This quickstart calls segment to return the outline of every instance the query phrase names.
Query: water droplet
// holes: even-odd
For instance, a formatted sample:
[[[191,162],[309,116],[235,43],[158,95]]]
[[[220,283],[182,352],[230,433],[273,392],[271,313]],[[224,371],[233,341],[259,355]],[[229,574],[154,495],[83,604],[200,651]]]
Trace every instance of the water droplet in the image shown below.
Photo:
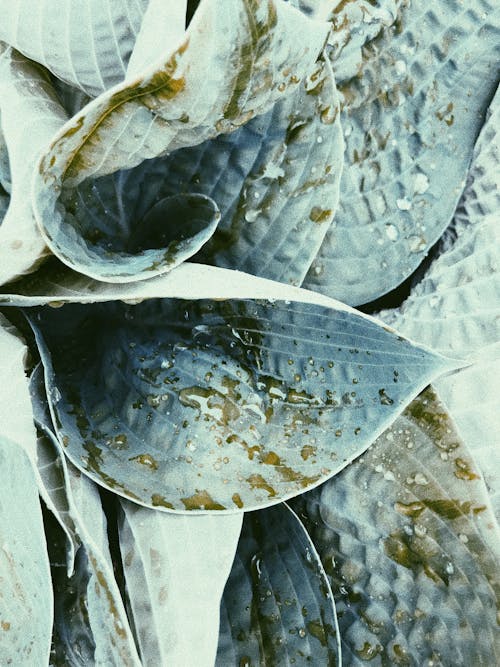
[[[396,203],[397,207],[401,210],[406,211],[410,209],[412,205],[411,201],[406,198],[400,198],[402,199],[397,199]]]
[[[425,193],[428,189],[430,185],[428,177],[422,173],[418,173],[415,178],[414,185],[414,190],[416,194],[421,194]]]
[[[385,232],[388,238],[392,241],[396,241],[399,237],[399,233],[397,229],[394,225],[390,224],[386,224],[385,227]]]

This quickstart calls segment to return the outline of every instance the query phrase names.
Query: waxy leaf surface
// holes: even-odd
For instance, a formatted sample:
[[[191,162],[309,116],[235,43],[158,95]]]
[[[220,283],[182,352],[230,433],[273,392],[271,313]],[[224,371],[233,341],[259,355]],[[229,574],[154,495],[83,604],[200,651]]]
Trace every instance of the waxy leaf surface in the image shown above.
[[[97,482],[141,504],[168,510],[195,511],[248,509],[277,503],[332,475],[361,453],[434,376],[456,367],[455,363],[415,346],[366,316],[362,316],[332,301],[329,307],[295,301],[158,299],[133,306],[119,304],[70,306],[28,312],[45,366],[48,395],[59,438],[71,460]],[[298,291],[306,300],[309,293]]]
[[[334,666],[342,664],[340,656],[340,641],[332,591],[318,555],[307,533],[297,517],[285,504],[245,515],[242,532],[232,570],[225,589],[221,609],[221,628],[216,665],[222,667],[229,665],[298,665],[321,664]]]
[[[328,574],[336,601],[345,664],[361,666],[369,661],[376,666],[401,664],[418,667],[435,660],[444,665],[497,665],[500,650],[497,628],[497,605],[500,588],[497,565],[500,548],[498,527],[490,511],[486,489],[444,408],[431,389],[427,390],[407,408],[405,412],[364,455],[326,484],[299,499],[294,506],[305,521]]]

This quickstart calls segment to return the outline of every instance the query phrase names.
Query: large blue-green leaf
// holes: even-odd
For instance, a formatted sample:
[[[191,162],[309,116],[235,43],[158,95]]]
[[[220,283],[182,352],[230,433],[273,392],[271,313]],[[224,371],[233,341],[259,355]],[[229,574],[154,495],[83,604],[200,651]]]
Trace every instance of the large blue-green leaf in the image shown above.
[[[201,195],[181,193],[166,199],[162,187],[167,175],[163,161],[143,162],[178,149],[195,145],[221,134],[233,131],[255,116],[266,112],[279,100],[296,90],[301,81],[312,69],[327,35],[328,24],[311,20],[284,2],[273,0],[236,0],[229,5],[213,0],[204,0],[199,6],[180,44],[174,49],[147,54],[148,65],[140,73],[134,72],[122,83],[105,92],[87,105],[62,128],[41,160],[33,182],[33,203],[35,214],[50,248],[66,264],[97,279],[120,282],[147,278],[167,271],[197,250],[213,231],[218,218],[215,204]],[[168,5],[155,3],[158,23],[168,20]],[[138,197],[138,207],[128,211],[131,197]],[[132,183],[133,187],[124,202],[124,187],[129,188]]]
[[[121,303],[74,306],[28,312],[45,366],[48,395],[58,435],[70,460],[99,483],[136,502],[161,509],[189,511],[246,509],[276,503],[328,478],[361,453],[431,379],[457,364],[415,346],[373,320],[328,299],[288,287],[292,301],[271,301],[247,298],[216,300],[225,294],[213,289],[210,300],[154,299],[132,306]],[[248,277],[261,296],[271,282]],[[237,281],[229,288],[239,292]],[[248,283],[242,281],[243,288],[249,293]]]
[[[461,5],[452,0],[438,0],[431,4],[408,3],[401,7],[398,21],[363,49],[363,62],[358,75],[338,88],[344,96],[344,108],[341,118],[346,144],[345,165],[341,181],[339,210],[304,284],[352,304],[365,303],[393,289],[414,271],[451,220],[463,187],[474,144],[498,81],[497,67],[500,39],[500,10],[493,2],[478,0]]]
[[[33,168],[43,150],[47,148],[52,136],[65,122],[66,116],[42,69],[27,60],[17,52],[0,44],[0,118],[1,122],[0,145],[0,285],[32,270],[48,252],[33,215],[30,200],[30,187]]]
[[[149,0],[124,0],[104,3],[100,0],[68,0],[46,1],[18,0],[14,2],[0,0],[0,10],[2,18],[0,25],[0,39],[13,46],[28,57],[42,64],[59,78],[94,96],[124,79],[128,61],[141,25],[142,18]]]
[[[488,506],[486,490],[448,416],[431,389],[421,395],[363,456],[322,487],[304,496],[294,505],[304,518],[330,579],[336,602],[345,664],[362,666],[367,661],[374,665],[492,665],[498,664],[500,653],[497,619],[497,608],[500,585],[498,576],[499,532]]]
[[[121,504],[123,512],[119,524],[121,549],[127,594],[143,665],[153,667],[160,665],[191,665],[212,667],[216,656],[219,627],[219,610],[221,599],[234,557],[244,514],[235,515],[181,516],[154,511],[123,500]]]
[[[216,665],[223,667],[230,665],[259,666],[284,665],[307,665],[311,664],[335,666],[341,664],[340,640],[332,592],[318,555],[307,533],[294,513],[284,504],[269,509],[246,514],[235,560],[225,589],[221,610],[221,627]]]

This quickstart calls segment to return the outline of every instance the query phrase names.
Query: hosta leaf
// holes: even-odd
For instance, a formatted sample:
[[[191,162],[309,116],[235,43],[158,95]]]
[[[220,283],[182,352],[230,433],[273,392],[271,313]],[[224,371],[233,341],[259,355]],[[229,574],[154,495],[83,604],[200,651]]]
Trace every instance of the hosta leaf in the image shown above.
[[[0,608],[0,664],[5,665],[47,665],[50,649],[53,611],[53,600],[48,559],[37,486],[32,464],[23,448],[0,433],[0,470],[2,476],[0,486],[0,577],[1,585]],[[3,402],[0,411],[0,424],[10,408]]]
[[[72,462],[101,484],[144,505],[184,511],[245,509],[273,504],[329,477],[362,452],[424,386],[437,374],[456,367],[455,363],[416,347],[374,321],[332,301],[295,289],[287,290],[294,302],[241,298],[220,301],[222,293],[212,288],[211,299],[152,299],[136,306],[121,304],[68,305],[58,310],[39,310],[29,314],[45,367],[49,400],[60,440]],[[270,282],[248,277],[229,289],[249,293],[251,284],[260,296]]]
[[[124,79],[128,62],[136,36],[140,29],[143,14],[148,4],[148,0],[128,0],[103,4],[100,0],[66,0],[35,2],[28,0],[19,0],[12,2],[1,0],[0,7],[2,18],[0,25],[0,39],[12,45],[31,59],[39,62],[61,79],[95,96]]]
[[[65,573],[60,566],[53,571],[55,592],[55,623],[61,651],[72,664],[86,666],[92,660],[92,664],[139,666],[140,662],[115,577],[108,545],[107,526],[97,486],[63,457],[47,408],[47,400],[35,371],[31,384],[32,397],[36,421],[45,432],[45,440],[38,445],[43,447],[44,457],[38,461],[51,465],[52,478],[56,484],[59,479],[59,502],[51,509],[77,550],[76,557],[69,550]],[[49,478],[45,472],[44,479]]]
[[[162,187],[166,179],[162,161],[147,162],[131,172],[116,172],[137,167],[147,158],[156,158],[174,150],[198,144],[221,133],[230,132],[257,115],[267,111],[288,92],[292,92],[311,69],[326,39],[327,25],[308,19],[285,3],[268,0],[237,0],[229,5],[212,0],[205,0],[198,8],[186,32],[183,43],[173,51],[158,53],[156,62],[141,73],[107,91],[86,106],[56,135],[50,148],[41,161],[33,186],[34,210],[49,246],[64,263],[97,279],[120,282],[147,278],[168,270],[198,249],[215,228],[217,214],[215,204],[201,195],[180,194],[168,199]],[[129,210],[123,198],[123,188],[131,186],[138,205]],[[168,7],[156,2],[159,23],[168,19]]]
[[[230,572],[238,541],[243,515],[215,516],[193,516],[169,515],[147,509],[126,501],[122,501],[122,518],[120,522],[120,541],[127,592],[143,665],[154,667],[158,665],[192,665],[213,667],[216,653],[219,627],[219,607],[225,584]]]
[[[293,284],[301,283],[324,238],[338,204],[338,191],[343,161],[343,142],[339,119],[338,100],[330,64],[321,60],[317,63],[296,92],[277,103],[271,111],[250,121],[232,134],[223,135],[192,148],[175,151],[168,160],[169,187],[174,191],[192,191],[201,192],[213,198],[221,208],[222,218],[213,237],[197,256],[198,260]]]
[[[227,665],[298,665],[317,664],[334,666],[341,664],[338,628],[332,592],[319,558],[304,528],[294,513],[284,504],[269,509],[246,514],[234,564],[225,589],[221,611],[221,629],[216,665],[223,667]]]
[[[62,126],[67,117],[58,102],[42,69],[27,60],[17,52],[0,44],[0,117],[2,128],[0,135],[0,201],[0,284],[13,279],[33,269],[43,256],[48,252],[34,218],[30,202],[30,184],[33,167],[41,151],[46,148],[55,131]]]
[[[489,509],[484,484],[475,471],[468,452],[460,441],[444,409],[429,389],[422,394],[361,458],[324,486],[303,497],[298,504],[330,578],[335,597],[346,664],[401,665],[491,665],[499,663],[500,647],[498,640],[496,607],[500,590],[498,578],[499,533]]]
[[[24,365],[27,352],[26,347],[9,322],[0,314],[0,426],[0,583],[0,664],[47,664],[49,654],[53,611],[53,598],[50,583],[50,573],[35,471],[35,459],[36,437],[31,411],[27,380],[24,373]]]
[[[450,222],[462,190],[474,143],[483,121],[484,114],[496,88],[499,35],[500,11],[491,2],[459,5],[453,0],[439,0],[431,5],[414,3],[403,6],[397,23],[363,50],[364,63],[357,77],[341,86],[345,106],[341,120],[346,141],[345,166],[341,180],[340,203],[335,226],[330,229],[305,281],[306,286],[353,304],[365,303],[394,288],[413,272]]]
[[[407,335],[444,353],[472,357],[475,362],[472,367],[461,370],[456,376],[436,381],[436,388],[456,423],[460,433],[473,452],[493,493],[496,512],[500,517],[500,472],[497,466],[491,466],[491,456],[496,456],[500,419],[497,402],[498,369],[500,365],[500,275],[499,252],[500,235],[497,220],[500,198],[495,179],[500,161],[500,147],[498,130],[500,117],[499,92],[491,105],[490,117],[478,139],[467,185],[442,254],[435,260],[420,283],[415,287],[407,300],[400,309],[380,313],[382,317]]]

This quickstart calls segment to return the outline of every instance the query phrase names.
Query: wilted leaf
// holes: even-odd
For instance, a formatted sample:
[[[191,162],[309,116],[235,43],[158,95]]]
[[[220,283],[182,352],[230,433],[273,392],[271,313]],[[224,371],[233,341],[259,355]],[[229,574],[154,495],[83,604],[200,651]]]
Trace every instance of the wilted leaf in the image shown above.
[[[30,188],[33,168],[42,150],[47,147],[52,136],[64,123],[66,116],[53,91],[42,68],[28,61],[17,52],[0,44],[0,118],[2,127],[0,138],[0,285],[32,270],[48,252],[34,218],[30,201]]]
[[[363,49],[363,64],[358,75],[340,87],[345,106],[341,119],[346,142],[345,165],[341,181],[339,210],[304,283],[308,288],[318,290],[352,304],[366,303],[393,289],[414,271],[450,222],[462,191],[475,140],[498,81],[496,64],[499,56],[500,10],[491,3],[474,2],[459,6],[452,0],[438,0],[430,5],[405,3],[395,24]]]
[[[129,58],[141,25],[142,18],[149,0],[124,0],[103,4],[101,0],[61,0],[45,2],[26,0],[9,1],[1,0],[0,7],[2,19],[0,23],[0,39],[13,46],[29,58],[42,64],[59,78],[91,95],[95,96],[124,79]]]
[[[422,394],[364,455],[327,484],[300,499],[297,503],[330,578],[335,597],[345,660],[348,665],[361,665],[368,661],[375,665],[423,665],[432,662],[445,665],[497,665],[500,655],[497,627],[499,533],[488,506],[486,490],[444,409],[429,389]]]
[[[212,288],[212,298],[203,300],[159,299],[132,306],[121,304],[66,306],[57,310],[41,310],[29,314],[46,370],[47,386],[59,437],[70,459],[99,483],[142,504],[169,510],[234,510],[272,504],[303,491],[338,471],[368,446],[432,377],[457,365],[418,348],[372,320],[336,303],[300,290],[288,289],[295,301],[215,300],[222,295]],[[274,284],[252,278],[255,286]],[[232,282],[231,289],[240,292],[238,284]],[[315,298],[328,305],[314,305]]]
[[[285,3],[271,0],[237,0],[229,5],[213,0],[205,0],[198,8],[187,30],[182,44],[167,56],[162,50],[154,64],[106,92],[83,108],[55,137],[50,149],[41,160],[33,188],[34,210],[49,246],[60,259],[77,270],[98,279],[119,282],[148,278],[168,270],[198,250],[214,230],[218,218],[215,204],[201,195],[180,194],[168,199],[165,183],[168,179],[161,159],[143,163],[146,158],[157,158],[176,149],[193,146],[222,133],[233,131],[256,115],[264,113],[288,92],[292,92],[310,71],[326,39],[327,25],[308,19]],[[168,7],[156,2],[159,23],[168,19]],[[133,188],[124,200],[124,187],[129,188]],[[138,206],[128,206],[133,196]],[[132,172],[116,172],[136,167]],[[295,39],[298,30],[302,39]]]
[[[312,664],[333,666],[341,664],[339,635],[333,595],[319,558],[304,528],[294,513],[284,504],[269,509],[246,514],[233,568],[225,589],[221,611],[221,629],[216,665],[223,667],[228,665],[261,666],[294,664],[298,666]]]
[[[216,656],[219,625],[219,607],[225,584],[230,572],[239,537],[243,515],[221,516],[190,516],[170,515],[141,507],[127,501],[122,501],[123,514],[120,523],[120,541],[127,592],[143,665],[154,667],[161,665],[191,665],[212,667]]]
[[[47,665],[50,649],[53,612],[53,600],[48,559],[37,486],[32,464],[23,448],[0,433],[0,534],[2,542],[0,549],[0,579],[1,585],[0,608],[0,664],[5,665]],[[11,406],[2,402],[0,410],[0,425]]]

